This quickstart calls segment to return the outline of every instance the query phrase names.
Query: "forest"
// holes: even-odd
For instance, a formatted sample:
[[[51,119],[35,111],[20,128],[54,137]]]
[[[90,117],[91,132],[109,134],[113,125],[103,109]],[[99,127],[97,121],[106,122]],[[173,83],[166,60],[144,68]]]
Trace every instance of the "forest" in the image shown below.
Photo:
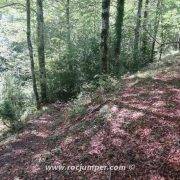
[[[152,180],[178,180],[180,171],[180,1],[175,0],[45,0],[0,0],[0,179],[7,180],[13,179],[20,180],[28,179],[93,180],[129,180],[133,179]]]

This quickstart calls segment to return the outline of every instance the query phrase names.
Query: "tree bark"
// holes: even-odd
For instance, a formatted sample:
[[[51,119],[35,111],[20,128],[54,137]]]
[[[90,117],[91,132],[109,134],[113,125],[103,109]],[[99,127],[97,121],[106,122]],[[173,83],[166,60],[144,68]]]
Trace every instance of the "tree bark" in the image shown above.
[[[124,8],[125,0],[118,0],[117,3],[117,13],[116,17],[115,32],[115,63],[118,67],[119,65],[121,48],[122,34],[123,21],[124,15]]]
[[[102,69],[102,73],[105,73],[105,75],[108,71],[108,44],[109,28],[109,18],[110,4],[110,0],[102,0],[102,23],[101,40],[101,53]]]
[[[70,0],[67,0],[66,5],[66,18],[67,34],[67,58],[70,72],[71,71],[73,71],[73,66],[71,56],[71,31],[70,16]]]
[[[28,46],[29,54],[31,65],[31,71],[32,77],[33,89],[36,101],[37,108],[39,109],[40,105],[39,98],[39,96],[37,88],[36,80],[35,71],[34,62],[33,49],[31,39],[31,11],[30,7],[31,5],[30,0],[26,0],[26,8],[27,24],[27,42]]]
[[[66,9],[66,19],[67,23],[66,21],[67,25],[67,35],[68,49],[70,49],[71,39],[71,32],[70,27],[71,29],[70,20],[70,0],[67,0]]]
[[[142,41],[142,60],[143,60],[142,64],[145,65],[147,63],[148,63],[149,54],[148,51],[148,39],[146,29],[147,29],[148,19],[148,12],[149,0],[146,0],[145,3],[144,17],[143,20],[143,28],[144,32],[143,30]]]
[[[159,27],[160,19],[160,12],[161,4],[161,0],[158,0],[156,10],[155,22],[154,29],[154,38],[152,44],[151,51],[151,55],[150,62],[153,62],[154,58],[154,52],[156,41],[158,31]]]
[[[43,0],[37,0],[37,34],[38,56],[39,66],[40,80],[41,98],[41,102],[44,103],[42,104],[47,103],[47,87],[46,76],[45,59],[45,50],[44,43],[45,45],[44,38],[44,24],[43,7]]]
[[[135,32],[134,42],[133,55],[133,62],[134,60],[133,64],[136,66],[134,68],[137,70],[139,67],[139,49],[140,33],[141,22],[142,10],[142,6],[143,0],[139,0],[138,3],[137,19],[136,23]]]

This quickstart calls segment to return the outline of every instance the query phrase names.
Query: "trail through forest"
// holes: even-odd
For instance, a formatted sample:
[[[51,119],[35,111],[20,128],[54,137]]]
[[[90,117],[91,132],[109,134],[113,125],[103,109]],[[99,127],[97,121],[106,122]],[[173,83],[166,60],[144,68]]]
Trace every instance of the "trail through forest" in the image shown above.
[[[116,97],[110,98],[105,102],[101,104],[89,104],[85,114],[73,119],[67,119],[67,104],[59,102],[49,105],[49,110],[39,117],[29,120],[24,130],[13,139],[0,146],[0,168],[1,180],[18,178],[23,179],[96,179],[101,180],[110,179],[114,180],[129,179],[159,180],[168,179],[178,180],[180,169],[180,125],[179,121],[180,107],[180,78],[179,74],[180,64],[180,54],[176,55],[167,57],[164,59],[164,65],[156,67],[155,64],[150,65],[147,69],[134,75],[127,75],[123,77],[124,86],[119,91]],[[50,170],[46,170],[47,165],[54,166],[63,165],[67,167],[81,165],[86,166],[90,165],[111,166],[118,166],[123,165],[127,167],[132,164],[133,169],[129,169],[118,171],[99,171],[95,172],[91,171]],[[146,74],[151,74],[152,71],[153,76],[146,76]],[[104,116],[100,119],[100,114]],[[174,59],[169,61],[166,59]]]

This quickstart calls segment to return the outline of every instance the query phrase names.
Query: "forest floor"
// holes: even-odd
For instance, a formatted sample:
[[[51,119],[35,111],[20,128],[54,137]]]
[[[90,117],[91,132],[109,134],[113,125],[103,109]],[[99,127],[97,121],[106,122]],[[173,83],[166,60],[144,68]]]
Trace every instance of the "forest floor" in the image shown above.
[[[81,180],[79,179],[98,180],[124,180],[130,180],[134,179],[141,180],[163,180],[167,179],[178,180],[180,176],[180,92],[180,76],[179,72],[180,66],[180,54],[164,58],[163,64],[153,64],[144,70],[133,75],[127,75],[123,77],[124,86],[114,97],[100,104],[90,104],[87,108],[86,113],[77,117],[69,119],[67,117],[67,104],[59,102],[49,105],[48,110],[41,115],[28,121],[26,126],[22,132],[18,134],[15,138],[0,145],[0,176],[2,180],[8,179],[57,179],[61,180],[66,179]],[[78,167],[76,171],[67,168],[70,166],[80,166],[106,166],[106,170],[84,170],[80,171]],[[113,166],[119,166],[120,170],[108,170]]]

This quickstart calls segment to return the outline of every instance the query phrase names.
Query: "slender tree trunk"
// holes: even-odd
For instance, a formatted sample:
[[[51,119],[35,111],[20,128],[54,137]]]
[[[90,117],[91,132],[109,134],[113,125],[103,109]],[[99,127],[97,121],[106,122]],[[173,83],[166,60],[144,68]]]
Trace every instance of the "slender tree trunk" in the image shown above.
[[[162,58],[163,51],[165,44],[163,38],[164,40],[164,31],[162,26],[161,32],[161,36],[160,34],[161,38],[161,44],[159,52],[159,60],[163,59]],[[161,18],[161,20],[162,20],[162,19]]]
[[[38,53],[39,66],[40,80],[41,97],[41,101],[43,104],[47,102],[47,90],[46,73],[45,62],[45,58],[44,37],[44,25],[43,8],[43,0],[37,0],[37,35]]]
[[[76,77],[74,66],[74,59],[72,57],[72,48],[71,33],[71,23],[70,18],[71,20],[70,11],[71,13],[70,9],[70,5],[71,1],[70,0],[66,0],[66,19],[67,35],[67,55],[68,69],[71,77],[72,75],[74,79],[73,81],[72,79],[72,81],[69,85],[68,89],[72,92],[74,92],[74,89],[76,85],[76,82],[74,80],[76,79],[75,75]]]
[[[121,47],[122,35],[123,20],[124,16],[124,8],[125,0],[118,0],[117,3],[117,14],[116,18],[115,31],[116,35],[115,36],[115,64],[119,66]]]
[[[133,67],[137,70],[139,67],[139,49],[140,33],[141,22],[142,10],[142,6],[143,0],[139,0],[138,3],[137,19],[136,23],[135,32],[134,39],[133,58],[134,63],[133,61],[133,63],[135,67]]]
[[[148,19],[148,10],[149,0],[146,0],[145,3],[144,17],[143,22],[143,27],[144,31],[142,37],[142,56],[143,60],[142,64],[145,65],[147,63],[148,63],[149,54],[148,51],[148,39],[146,29],[147,29]]]
[[[39,100],[39,96],[37,88],[36,80],[35,71],[34,62],[33,49],[31,39],[31,12],[30,7],[31,5],[30,0],[26,0],[26,11],[27,15],[26,13],[27,19],[27,41],[29,52],[30,59],[31,65],[32,83],[33,81],[33,89],[36,101],[37,108],[39,109],[40,105]]]
[[[73,66],[71,60],[71,31],[70,16],[70,0],[67,0],[66,5],[66,19],[67,33],[67,57],[69,64],[68,62],[69,68],[70,72],[71,71],[73,70]]]
[[[107,73],[108,71],[108,44],[109,28],[109,18],[110,4],[110,0],[102,0],[102,23],[101,40],[101,55],[102,67],[102,71],[103,73]]]
[[[66,9],[66,14],[67,28],[67,35],[68,49],[70,49],[71,41],[71,31],[70,27],[71,29],[70,20],[70,0],[67,0]]]
[[[154,52],[156,41],[158,31],[159,27],[160,19],[160,12],[161,4],[161,0],[158,0],[156,10],[155,22],[154,27],[154,38],[152,44],[151,51],[151,55],[150,62],[153,62],[154,58]]]

